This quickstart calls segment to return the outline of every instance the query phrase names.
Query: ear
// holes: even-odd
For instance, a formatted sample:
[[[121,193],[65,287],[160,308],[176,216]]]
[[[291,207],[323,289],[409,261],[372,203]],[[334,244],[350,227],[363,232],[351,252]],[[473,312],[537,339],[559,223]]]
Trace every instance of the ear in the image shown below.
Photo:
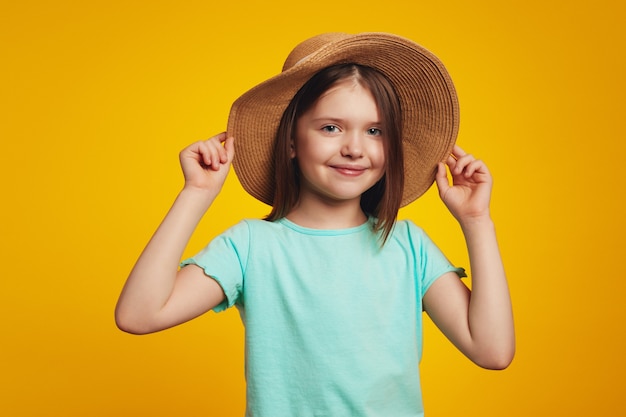
[[[296,155],[295,142],[293,138],[290,141],[290,158],[293,159],[297,156]]]

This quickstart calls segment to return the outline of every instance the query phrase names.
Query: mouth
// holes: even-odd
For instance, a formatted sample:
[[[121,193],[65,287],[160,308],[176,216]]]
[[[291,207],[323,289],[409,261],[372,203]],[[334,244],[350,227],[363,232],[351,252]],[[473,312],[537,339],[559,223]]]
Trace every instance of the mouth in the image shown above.
[[[335,170],[337,172],[343,175],[348,176],[356,176],[360,175],[365,172],[367,168],[363,166],[357,165],[334,165],[330,167]]]

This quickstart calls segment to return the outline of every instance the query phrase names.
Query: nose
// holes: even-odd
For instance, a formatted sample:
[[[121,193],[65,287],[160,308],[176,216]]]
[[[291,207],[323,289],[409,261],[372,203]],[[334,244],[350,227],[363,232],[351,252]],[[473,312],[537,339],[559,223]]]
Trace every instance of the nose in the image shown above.
[[[356,132],[352,132],[344,136],[345,139],[342,145],[341,152],[342,156],[354,159],[363,157],[363,139],[360,133]]]

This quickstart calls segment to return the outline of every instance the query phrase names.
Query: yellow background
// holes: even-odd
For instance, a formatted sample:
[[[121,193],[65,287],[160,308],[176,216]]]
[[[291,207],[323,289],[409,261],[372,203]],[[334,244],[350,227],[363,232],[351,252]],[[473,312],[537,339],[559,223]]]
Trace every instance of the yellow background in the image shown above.
[[[118,332],[113,321],[114,303],[131,267],[183,183],[176,155],[186,144],[224,130],[230,103],[248,88],[278,72],[287,53],[298,41],[323,31],[389,31],[408,37],[434,51],[446,64],[458,88],[462,112],[459,144],[488,162],[496,180],[492,206],[513,295],[519,349],[513,365],[502,373],[482,370],[469,363],[428,323],[422,369],[426,410],[429,416],[613,416],[626,414],[622,391],[626,368],[624,278],[624,178],[625,12],[618,1],[401,1],[397,0],[241,1],[4,1],[0,7],[0,174],[2,198],[0,224],[0,414],[7,416],[241,416],[244,404],[242,327],[234,310],[215,317],[213,312],[191,323],[156,335],[137,337]],[[188,255],[199,249],[213,236],[242,217],[261,217],[269,210],[244,193],[232,174],[221,197],[201,224],[188,249]],[[400,214],[422,225],[456,264],[468,265],[459,229],[432,191]]]

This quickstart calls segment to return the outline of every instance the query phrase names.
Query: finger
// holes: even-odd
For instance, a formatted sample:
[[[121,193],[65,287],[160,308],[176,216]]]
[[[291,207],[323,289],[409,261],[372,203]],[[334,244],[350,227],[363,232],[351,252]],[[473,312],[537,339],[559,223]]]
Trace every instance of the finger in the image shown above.
[[[474,160],[469,163],[465,168],[460,175],[462,175],[465,179],[474,183],[487,183],[491,182],[491,177],[489,172],[486,166],[483,161],[479,160]]]
[[[221,142],[216,145],[215,144],[216,158],[216,163],[219,164],[223,164],[227,162],[228,162],[228,156],[227,152],[222,145],[222,143]]]
[[[207,167],[214,167],[214,162],[213,153],[210,145],[207,140],[199,143],[198,148],[199,153],[201,158],[201,162]]]
[[[490,176],[490,173],[485,163],[481,160],[476,160],[468,165],[466,172],[466,177],[475,177],[476,180],[480,182],[487,180]]]
[[[453,171],[456,166],[457,162],[457,159],[451,154],[450,154],[445,161],[451,172]]]
[[[443,162],[438,163],[435,179],[440,195],[444,195],[450,186],[447,174],[446,167]]]
[[[468,163],[465,168],[463,172],[463,175],[467,178],[469,178],[473,176],[475,172],[479,169],[481,162],[482,161],[477,160],[473,160]]]
[[[226,141],[228,137],[226,132],[222,132],[212,137],[212,139],[214,138],[218,140],[221,143]]]
[[[227,156],[227,162],[233,160],[234,154],[235,153],[234,146],[234,136],[230,136],[225,140],[224,144],[224,148],[226,152]]]
[[[219,161],[219,163],[223,164],[228,162],[229,158],[228,153],[224,147],[225,143],[228,138],[227,132],[223,132],[209,139],[210,142],[214,142],[217,146],[215,148],[217,152],[217,156]]]
[[[202,161],[206,167],[210,167],[213,170],[219,170],[220,164],[227,162],[227,155],[221,143],[224,139],[225,134],[219,134],[201,142],[199,148],[201,152]]]
[[[465,153],[467,154],[460,156],[456,159],[455,165],[453,169],[451,169],[453,174],[455,175],[459,175],[466,170],[467,166],[471,164],[476,159],[470,154]]]
[[[226,157],[222,155],[226,153],[220,143],[217,144],[213,143],[211,145],[211,150],[212,152],[211,157],[212,163],[211,168],[216,171],[219,170],[221,163],[222,165],[222,159]]]
[[[454,159],[458,159],[468,154],[457,144],[455,144],[452,151],[452,155],[456,158]]]
[[[203,166],[205,168],[209,168],[215,170],[219,168],[219,159],[216,155],[216,151],[215,146],[211,144],[209,140],[198,142],[197,146],[198,160]]]

